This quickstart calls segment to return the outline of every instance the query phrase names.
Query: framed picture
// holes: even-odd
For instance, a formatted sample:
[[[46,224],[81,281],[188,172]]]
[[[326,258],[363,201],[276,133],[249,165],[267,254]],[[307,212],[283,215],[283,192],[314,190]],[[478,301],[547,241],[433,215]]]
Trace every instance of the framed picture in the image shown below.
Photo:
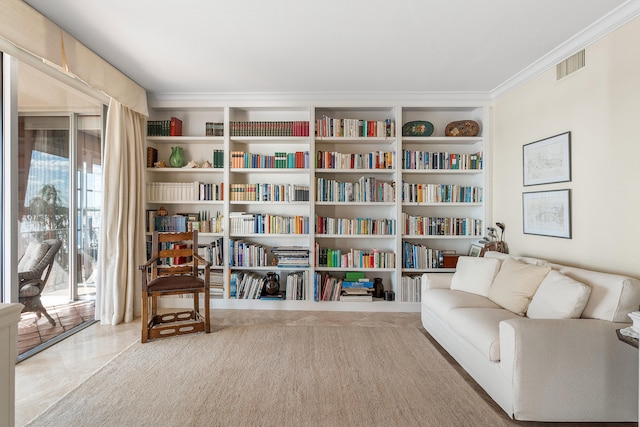
[[[471,245],[468,256],[477,257],[479,257],[483,248],[484,247],[476,244],[471,244]]]
[[[566,132],[561,134],[527,144],[523,146],[523,182],[525,186],[562,182],[571,181],[570,153],[570,132]]]
[[[570,189],[558,190],[534,192],[527,192],[523,193],[523,233],[530,234],[564,238],[571,238]]]

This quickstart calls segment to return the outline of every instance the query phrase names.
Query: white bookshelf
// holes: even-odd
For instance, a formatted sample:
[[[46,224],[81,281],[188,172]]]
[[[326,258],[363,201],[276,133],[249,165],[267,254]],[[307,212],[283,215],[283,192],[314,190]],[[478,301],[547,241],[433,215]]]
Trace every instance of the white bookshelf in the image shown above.
[[[342,102],[337,106],[300,104],[265,106],[204,106],[200,103],[192,109],[187,101],[179,108],[174,101],[165,105],[159,102],[152,106],[150,120],[165,120],[174,115],[183,121],[183,137],[147,137],[147,145],[158,149],[158,158],[167,162],[173,146],[183,147],[186,159],[199,163],[210,160],[213,149],[224,151],[224,167],[219,169],[200,169],[147,168],[147,182],[196,182],[224,183],[224,200],[148,200],[148,209],[166,208],[170,214],[207,211],[221,216],[224,226],[220,233],[200,233],[201,243],[222,237],[225,251],[225,262],[221,269],[224,280],[224,293],[212,300],[212,307],[233,308],[361,311],[419,311],[419,302],[400,302],[402,277],[406,275],[418,275],[426,271],[450,272],[455,270],[442,268],[406,268],[403,261],[403,246],[406,242],[466,255],[471,244],[477,242],[482,236],[438,235],[409,235],[403,232],[402,213],[422,217],[471,218],[482,222],[483,232],[487,222],[490,193],[487,189],[489,124],[487,106],[480,102],[470,105],[461,101],[461,106],[415,105],[392,104],[388,106],[366,105],[345,106]],[[287,272],[306,270],[309,278],[304,301],[282,300],[238,300],[229,296],[230,277],[235,272],[255,272],[263,275],[270,271],[279,273],[283,291]],[[396,301],[350,302],[314,301],[313,277],[317,273],[343,278],[345,271],[363,271],[368,278],[382,277],[385,289],[395,291]],[[280,245],[308,247],[310,264],[307,268],[283,268],[272,266],[247,267],[229,266],[229,244],[230,240],[241,240],[271,248]],[[381,202],[352,202],[316,201],[316,179],[355,182],[363,176],[391,183],[395,190],[395,199]],[[478,170],[420,170],[403,168],[402,149],[469,154],[483,152],[483,168]],[[316,245],[327,248],[373,250],[395,253],[395,268],[346,268],[315,265]],[[472,202],[402,202],[402,182],[417,184],[448,184],[484,188],[483,200]],[[242,213],[255,215],[264,214],[286,217],[302,216],[309,219],[309,232],[294,234],[272,233],[266,234],[233,232],[230,228],[230,217]],[[367,137],[316,136],[316,121],[324,116],[335,118],[394,122],[394,135]],[[359,218],[395,220],[395,233],[383,235],[315,233],[316,214],[326,218]],[[281,201],[231,200],[230,190],[233,185],[267,184],[309,186],[309,201]],[[316,167],[316,154],[320,152],[365,155],[374,152],[394,152],[393,166],[382,169],[363,169]],[[262,122],[287,121],[309,121],[309,136],[232,136],[229,123],[241,121]],[[309,164],[301,168],[231,167],[232,153],[238,151],[266,156],[279,152],[308,152]],[[443,132],[447,123],[464,119],[476,120],[481,126],[479,135],[474,137],[446,137]],[[416,120],[427,120],[434,124],[434,133],[426,137],[402,136],[402,124]],[[205,122],[224,122],[224,135],[214,137],[205,135]],[[178,306],[186,303],[176,298],[162,304]]]

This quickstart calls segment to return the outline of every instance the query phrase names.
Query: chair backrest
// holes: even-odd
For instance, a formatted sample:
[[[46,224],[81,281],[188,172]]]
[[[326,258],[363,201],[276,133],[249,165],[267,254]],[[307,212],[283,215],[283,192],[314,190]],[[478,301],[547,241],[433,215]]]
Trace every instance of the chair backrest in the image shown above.
[[[152,239],[152,257],[159,257],[160,263],[153,266],[152,277],[167,275],[183,275],[187,274],[197,276],[198,274],[198,260],[194,255],[198,250],[198,232],[196,230],[189,232],[176,233],[164,232],[154,232]]]
[[[41,278],[46,268],[46,276],[42,279],[45,283],[51,270],[55,256],[60,248],[62,243],[61,239],[49,239],[42,242],[30,242],[19,262],[18,269],[18,273],[21,279],[30,279]]]

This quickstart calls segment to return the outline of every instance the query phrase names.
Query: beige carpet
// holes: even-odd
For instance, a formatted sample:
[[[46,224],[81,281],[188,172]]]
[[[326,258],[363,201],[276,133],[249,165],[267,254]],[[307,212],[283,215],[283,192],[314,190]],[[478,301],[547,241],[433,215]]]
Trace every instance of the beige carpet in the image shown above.
[[[497,412],[455,371],[418,328],[403,326],[365,326],[354,324],[257,324],[218,327],[213,333],[182,336],[132,346],[34,420],[31,426],[443,426],[496,426],[512,424]]]

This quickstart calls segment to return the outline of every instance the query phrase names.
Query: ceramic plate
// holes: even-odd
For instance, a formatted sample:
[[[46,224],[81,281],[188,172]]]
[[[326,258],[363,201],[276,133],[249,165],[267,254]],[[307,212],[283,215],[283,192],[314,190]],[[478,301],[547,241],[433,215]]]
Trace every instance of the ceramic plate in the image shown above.
[[[402,136],[415,136],[424,137],[429,136],[434,132],[434,127],[432,123],[428,121],[412,121],[404,124],[402,128]]]

